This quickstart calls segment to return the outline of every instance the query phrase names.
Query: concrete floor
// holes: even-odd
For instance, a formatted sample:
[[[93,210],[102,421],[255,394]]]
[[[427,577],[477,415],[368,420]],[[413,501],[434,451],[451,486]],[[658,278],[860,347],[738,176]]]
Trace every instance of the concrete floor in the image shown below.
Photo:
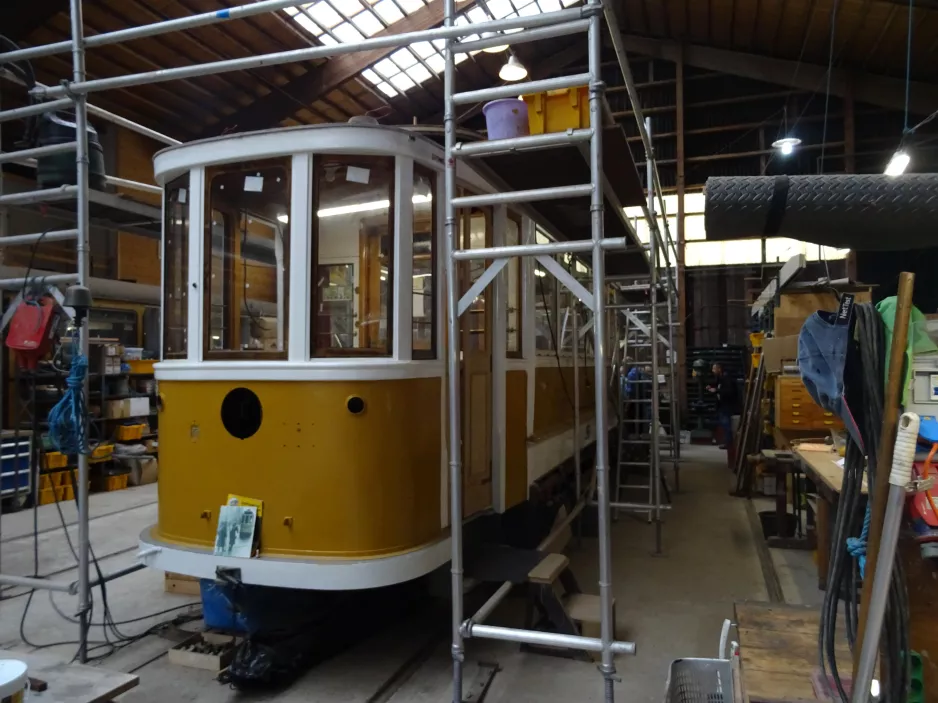
[[[681,493],[675,496],[673,511],[666,513],[663,556],[653,556],[654,534],[652,526],[625,516],[613,525],[613,584],[616,601],[618,638],[636,641],[639,654],[617,659],[619,700],[661,702],[670,661],[683,656],[716,656],[721,623],[732,616],[734,600],[768,600],[744,500],[729,497],[725,453],[711,447],[687,446],[681,472]],[[440,615],[419,617],[402,631],[384,632],[316,667],[285,692],[249,698],[344,703],[447,701],[450,694],[451,662],[446,638],[440,639]],[[470,685],[476,661],[497,661],[501,666],[486,700],[490,703],[602,701],[602,680],[593,664],[522,653],[512,644],[473,640],[468,643],[466,685]],[[150,635],[97,664],[113,670],[136,671],[141,685],[119,699],[136,703],[161,703],[167,700],[225,703],[247,697],[212,681],[212,673],[171,665],[164,655],[173,642]],[[132,563],[139,530],[155,521],[155,485],[92,496],[92,544],[105,572]],[[163,574],[143,570],[112,583],[107,591],[114,618],[121,621],[175,606],[182,613],[196,598],[163,593]],[[2,572],[29,575],[33,573],[33,515],[29,512],[2,516]],[[75,579],[74,563],[62,534],[54,505],[39,509],[40,572],[67,581]],[[55,613],[47,593],[33,597],[25,623],[26,639],[37,646],[77,638],[77,627]],[[786,596],[797,602],[811,602],[810,555],[790,553],[773,555]],[[28,651],[19,630],[27,595],[0,600],[0,647]],[[571,544],[570,557],[582,588],[596,593],[597,563],[596,540],[585,538],[579,550]],[[509,598],[490,619],[490,624],[518,624],[519,602]],[[127,635],[140,632],[170,616],[164,614],[120,627]],[[57,593],[53,600],[66,615],[74,613],[76,599]],[[74,643],[48,648],[68,660],[75,654]],[[74,523],[75,512],[69,505],[64,512],[67,523]],[[100,596],[96,593],[95,623],[101,620]],[[397,684],[375,695],[397,672]],[[101,628],[93,629],[92,639],[101,640]],[[4,593],[15,597],[22,589]]]

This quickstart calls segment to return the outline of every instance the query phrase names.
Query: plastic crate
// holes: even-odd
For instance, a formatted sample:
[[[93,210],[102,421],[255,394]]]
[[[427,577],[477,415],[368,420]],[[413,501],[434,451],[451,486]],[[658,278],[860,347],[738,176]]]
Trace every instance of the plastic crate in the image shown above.
[[[132,425],[122,425],[117,428],[117,439],[120,441],[128,441],[141,440],[145,431],[147,426],[144,424],[136,424]]]
[[[97,492],[108,492],[127,488],[129,475],[127,472],[122,474],[98,476],[94,477],[92,484],[93,489]]]
[[[154,374],[154,368],[155,360],[133,359],[127,359],[126,362],[128,364],[131,374],[146,375]]]
[[[43,469],[58,469],[66,467],[68,462],[68,458],[67,455],[57,451],[47,452],[43,455]]]
[[[561,132],[571,129],[589,128],[590,123],[588,87],[584,87],[566,89],[523,96],[528,108],[529,131],[532,135],[537,134]]]
[[[114,445],[110,443],[98,444],[92,451],[91,456],[92,459],[105,459],[110,457],[113,453]]]

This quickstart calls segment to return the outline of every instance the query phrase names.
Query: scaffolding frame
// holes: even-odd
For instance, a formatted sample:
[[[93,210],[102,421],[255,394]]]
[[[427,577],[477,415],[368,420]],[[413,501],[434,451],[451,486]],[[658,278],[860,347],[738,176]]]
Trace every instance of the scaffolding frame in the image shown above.
[[[456,26],[456,0],[444,0],[443,27],[382,36],[351,43],[307,48],[90,80],[85,74],[85,53],[88,48],[213,24],[302,5],[297,1],[271,0],[99,34],[85,40],[81,0],[70,0],[70,40],[0,54],[0,63],[70,51],[72,56],[72,78],[56,86],[37,85],[30,91],[34,104],[0,113],[0,122],[63,108],[74,108],[76,120],[76,151],[77,185],[17,195],[0,195],[0,205],[74,198],[77,202],[77,273],[59,276],[56,281],[86,284],[89,277],[89,167],[87,129],[89,112],[172,145],[179,142],[88,103],[88,95],[95,92],[408,45],[419,41],[444,40],[445,251],[449,444],[452,616],[453,701],[462,703],[464,639],[476,637],[600,652],[606,702],[614,701],[615,654],[635,654],[635,643],[614,641],[612,613],[609,472],[608,362],[607,329],[618,324],[606,298],[610,281],[605,274],[605,253],[630,247],[631,240],[604,238],[602,144],[604,86],[601,73],[602,25],[605,19],[648,160],[648,204],[642,208],[650,230],[649,246],[640,248],[648,255],[652,309],[660,289],[668,296],[669,335],[673,341],[670,301],[678,292],[670,261],[678,258],[670,232],[652,145],[611,0],[589,0],[582,6],[539,14]],[[508,257],[536,256],[591,312],[594,341],[596,449],[595,498],[599,519],[599,585],[601,604],[601,634],[600,638],[566,635],[484,625],[484,621],[510,589],[503,587],[473,616],[464,620],[462,549],[463,512],[460,407],[459,301],[456,265],[464,259],[494,260],[480,280],[492,281]],[[456,208],[588,196],[592,236],[588,241],[461,250],[456,248]],[[461,145],[456,143],[455,105],[589,85],[590,127],[555,135],[539,135]],[[589,184],[456,198],[456,158],[515,149],[544,148],[589,141]],[[516,44],[586,31],[588,47],[588,72],[459,93],[455,91],[455,54],[491,45]],[[80,660],[87,659],[88,615],[90,604],[87,456],[79,457],[79,570]],[[588,291],[551,259],[555,254],[590,252],[593,272],[592,291]],[[64,584],[18,577],[18,585],[61,590]],[[576,479],[581,488],[579,427],[575,433]],[[589,502],[588,491],[580,494],[569,521]],[[88,329],[83,325],[80,332],[81,353],[88,353]],[[17,243],[39,242],[43,234],[17,236]],[[23,279],[0,280],[0,287],[23,287]],[[655,352],[652,371],[656,384],[660,362]],[[657,199],[664,227],[660,229],[654,208]],[[473,34],[489,38],[473,41],[459,41]],[[74,235],[63,230],[55,235],[63,240]],[[658,418],[652,418],[652,431],[656,439]],[[666,283],[660,285],[658,269],[664,270]]]

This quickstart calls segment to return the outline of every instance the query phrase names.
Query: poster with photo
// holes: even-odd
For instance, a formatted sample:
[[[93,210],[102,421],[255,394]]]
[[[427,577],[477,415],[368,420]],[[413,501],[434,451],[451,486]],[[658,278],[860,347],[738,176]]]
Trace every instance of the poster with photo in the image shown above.
[[[250,558],[253,553],[254,536],[257,520],[257,506],[230,505],[220,507],[219,517],[214,548],[214,555],[245,558]]]

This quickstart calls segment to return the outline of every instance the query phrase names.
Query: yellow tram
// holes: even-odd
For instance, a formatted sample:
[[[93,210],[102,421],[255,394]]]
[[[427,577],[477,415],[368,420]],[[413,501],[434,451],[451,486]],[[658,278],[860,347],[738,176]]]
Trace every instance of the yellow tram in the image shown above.
[[[211,579],[219,567],[237,568],[245,584],[328,590],[360,589],[399,583],[428,573],[449,561],[443,255],[443,150],[434,141],[405,129],[362,124],[334,124],[222,136],[166,149],[154,157],[156,179],[164,188],[162,360],[155,367],[159,388],[160,466],[158,523],[141,534],[141,554],[150,567]],[[532,487],[569,459],[573,452],[573,344],[579,344],[581,442],[594,442],[592,374],[585,334],[574,340],[569,315],[570,294],[532,261],[513,259],[462,317],[464,510],[468,518],[509,512],[527,502]],[[459,222],[460,246],[465,248],[520,243],[544,236],[532,218],[499,206],[464,213]],[[252,560],[212,553],[220,510],[233,495],[262,503],[259,550]],[[477,194],[494,188],[471,167],[458,164],[459,188]],[[482,271],[482,262],[462,263],[460,287],[465,292]],[[591,272],[582,261],[566,259],[570,270],[585,281]]]

